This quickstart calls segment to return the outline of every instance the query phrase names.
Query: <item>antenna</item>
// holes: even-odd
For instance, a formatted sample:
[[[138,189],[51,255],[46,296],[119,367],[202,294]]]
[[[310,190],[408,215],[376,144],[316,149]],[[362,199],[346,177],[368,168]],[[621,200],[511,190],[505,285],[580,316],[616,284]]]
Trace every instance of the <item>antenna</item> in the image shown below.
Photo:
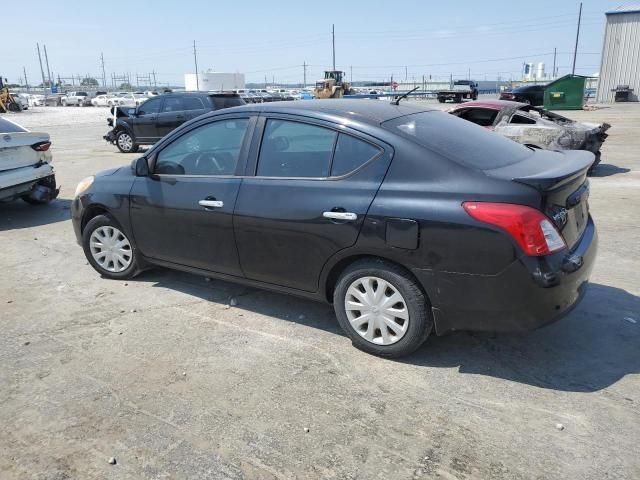
[[[419,89],[420,89],[420,87],[416,87],[411,90],[398,97],[390,103],[393,105],[399,105],[399,102],[410,94]]]

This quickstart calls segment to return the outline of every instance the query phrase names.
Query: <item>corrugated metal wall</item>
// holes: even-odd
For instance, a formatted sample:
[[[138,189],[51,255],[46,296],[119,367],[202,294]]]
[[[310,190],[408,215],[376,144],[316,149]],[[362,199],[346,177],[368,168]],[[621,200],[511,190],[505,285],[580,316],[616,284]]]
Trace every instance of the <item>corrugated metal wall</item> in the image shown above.
[[[640,93],[640,13],[633,13],[608,14],[604,39],[597,99],[598,102],[613,102],[614,94],[611,90],[619,85],[628,85],[634,89],[633,94],[634,99],[637,100]]]

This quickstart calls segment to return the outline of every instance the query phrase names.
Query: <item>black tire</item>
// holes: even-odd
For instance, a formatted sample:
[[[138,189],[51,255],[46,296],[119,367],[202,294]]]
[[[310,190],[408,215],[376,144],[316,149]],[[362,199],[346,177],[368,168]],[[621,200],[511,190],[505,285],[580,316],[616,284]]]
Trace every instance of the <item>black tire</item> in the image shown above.
[[[134,153],[138,151],[139,146],[135,142],[135,138],[130,133],[125,130],[120,130],[116,135],[116,145],[122,153]],[[130,139],[130,143],[125,140],[125,138]]]
[[[398,358],[412,353],[424,343],[432,330],[433,322],[430,306],[426,297],[413,278],[402,268],[396,265],[380,259],[364,259],[353,263],[341,275],[334,290],[333,297],[334,308],[339,324],[349,337],[355,347],[368,353],[387,358]],[[367,340],[357,332],[348,319],[344,304],[349,286],[358,279],[366,276],[372,276],[380,278],[392,285],[403,297],[409,314],[407,330],[401,338],[394,343],[387,345],[379,345]]]
[[[439,103],[445,103],[445,99],[443,98],[438,98]]]
[[[82,244],[85,255],[88,261],[97,272],[102,276],[107,278],[120,280],[133,278],[141,272],[137,249],[119,224],[110,215],[98,215],[90,220],[84,228],[82,236]],[[131,261],[127,268],[119,272],[110,271],[102,267],[95,259],[91,252],[90,242],[93,232],[101,227],[112,227],[118,230],[128,241],[130,245],[131,257]]]

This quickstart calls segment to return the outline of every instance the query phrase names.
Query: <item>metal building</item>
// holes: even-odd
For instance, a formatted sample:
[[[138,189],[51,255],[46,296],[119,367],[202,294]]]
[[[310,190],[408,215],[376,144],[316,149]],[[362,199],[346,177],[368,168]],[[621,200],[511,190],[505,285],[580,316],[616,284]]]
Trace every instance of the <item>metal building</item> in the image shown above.
[[[232,73],[214,72],[209,70],[205,72],[201,72],[196,75],[195,73],[188,73],[184,75],[185,87],[185,91],[217,91],[239,89],[245,89],[245,77],[243,73]]]
[[[611,90],[620,85],[627,85],[634,89],[632,99],[637,101],[640,94],[640,3],[637,4],[621,6],[613,10],[606,12],[606,24],[601,62],[600,75],[597,97],[597,102],[613,102],[614,94]]]

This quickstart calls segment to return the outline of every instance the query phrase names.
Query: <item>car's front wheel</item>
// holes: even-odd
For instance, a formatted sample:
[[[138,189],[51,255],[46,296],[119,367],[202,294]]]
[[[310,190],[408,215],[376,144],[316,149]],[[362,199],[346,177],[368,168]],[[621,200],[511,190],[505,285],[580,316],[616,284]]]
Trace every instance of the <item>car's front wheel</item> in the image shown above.
[[[139,149],[135,142],[131,134],[124,130],[121,130],[116,136],[116,144],[119,150],[123,153],[134,153]]]
[[[422,345],[432,330],[433,323],[427,299],[413,278],[403,269],[395,265],[379,259],[371,259],[355,262],[342,274],[335,288],[333,301],[336,315],[341,326],[351,339],[354,346],[371,354],[389,358],[396,358],[410,354]]]
[[[87,224],[83,232],[83,247],[86,258],[96,271],[107,278],[118,279],[126,279],[131,278],[138,274],[140,270],[138,265],[137,254],[132,243],[118,223],[111,217],[107,215],[100,215],[91,219]]]

